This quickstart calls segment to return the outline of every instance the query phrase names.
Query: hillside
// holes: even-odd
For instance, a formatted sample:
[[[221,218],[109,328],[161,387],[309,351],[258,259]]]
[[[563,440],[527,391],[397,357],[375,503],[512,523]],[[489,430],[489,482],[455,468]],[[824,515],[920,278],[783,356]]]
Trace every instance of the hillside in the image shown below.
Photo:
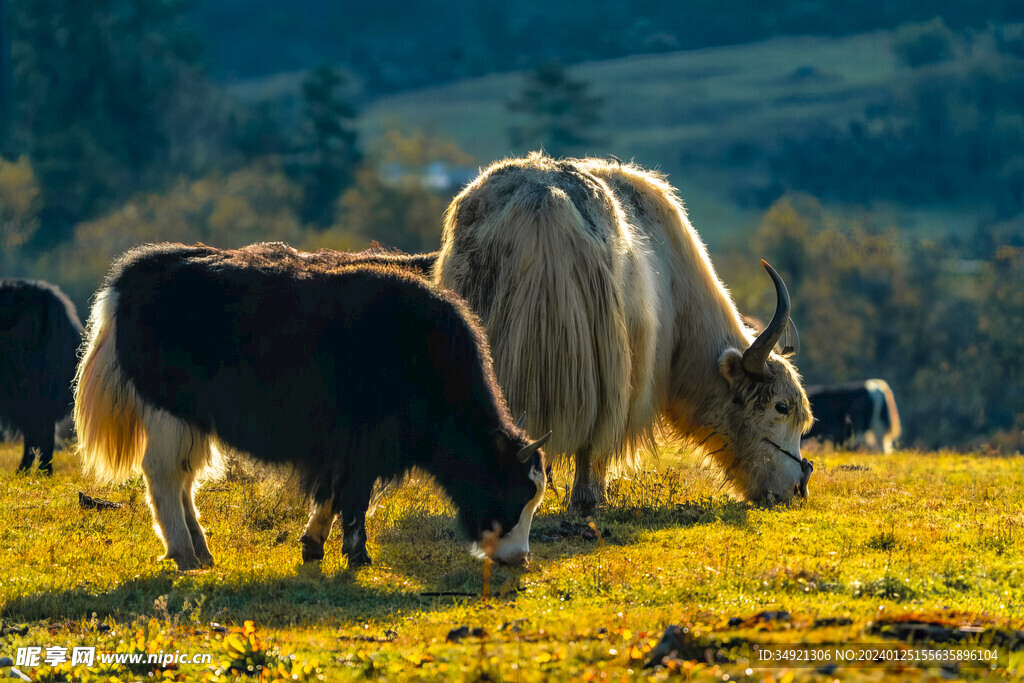
[[[839,0],[777,0],[769,4],[752,0],[692,0],[686,3],[654,3],[647,0],[572,0],[556,4],[539,0],[523,0],[513,3],[481,3],[468,0],[429,1],[414,3],[394,0],[358,5],[299,0],[284,5],[268,0],[213,0],[203,3],[190,3],[188,14],[212,71],[222,77],[252,78],[309,67],[321,61],[333,61],[360,74],[372,92],[395,91],[450,81],[456,78],[531,67],[553,58],[572,63],[631,55],[746,43],[786,35],[851,35],[940,17],[955,30],[983,27],[988,23],[1024,19],[1022,5],[1014,0],[977,0],[970,2],[907,0],[902,2],[853,4]]]
[[[585,63],[572,68],[571,75],[592,84],[594,93],[604,98],[604,123],[596,133],[605,143],[585,151],[591,154],[610,154],[665,171],[686,201],[696,225],[708,242],[716,243],[731,235],[748,235],[766,205],[788,189],[773,173],[768,156],[793,139],[800,139],[811,131],[820,136],[845,130],[873,107],[884,109],[913,76],[913,71],[898,63],[890,48],[894,33],[881,31],[842,38],[812,37],[782,37],[759,43]],[[481,164],[525,150],[510,147],[507,131],[515,120],[504,104],[522,87],[524,73],[516,72],[476,78],[381,98],[364,108],[361,129],[368,146],[388,129],[423,130],[455,141]],[[903,228],[942,232],[973,228],[982,207],[963,204],[901,206],[898,202],[877,202],[870,206],[885,219]],[[951,63],[935,67],[939,72],[957,67]]]
[[[603,136],[609,139],[607,146],[594,152],[629,156],[646,165],[662,165],[665,147],[682,147],[708,159],[738,141],[777,133],[816,121],[841,121],[882,95],[899,71],[889,50],[889,33],[881,32],[839,39],[806,37],[774,39],[760,43],[586,63],[571,69],[575,77],[589,82],[606,103]],[[502,133],[513,121],[504,104],[521,87],[522,73],[509,73],[484,77],[382,98],[364,111],[364,132],[371,138],[392,125],[432,130],[457,140],[468,152],[481,159],[495,159],[512,151]],[[707,146],[709,151],[701,155],[700,147]]]

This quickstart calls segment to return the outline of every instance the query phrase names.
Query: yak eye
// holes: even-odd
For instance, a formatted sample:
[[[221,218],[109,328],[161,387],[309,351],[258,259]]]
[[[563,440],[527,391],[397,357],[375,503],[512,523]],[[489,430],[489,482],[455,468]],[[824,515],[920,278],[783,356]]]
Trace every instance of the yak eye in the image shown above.
[[[790,409],[789,405],[785,402],[780,401],[775,404],[776,411],[783,415],[787,415],[790,413]]]

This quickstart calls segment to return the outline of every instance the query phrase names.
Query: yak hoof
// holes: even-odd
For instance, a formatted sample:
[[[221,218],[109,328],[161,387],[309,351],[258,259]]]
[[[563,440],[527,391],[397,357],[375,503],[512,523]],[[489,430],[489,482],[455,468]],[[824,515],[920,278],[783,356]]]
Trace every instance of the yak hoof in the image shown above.
[[[300,537],[302,563],[307,563],[319,561],[323,559],[324,555],[324,542],[318,542],[307,536]]]
[[[174,560],[177,566],[178,571],[188,571],[200,569],[205,567],[194,553],[189,557],[181,557],[166,555],[160,559],[163,560]]]
[[[373,565],[369,555],[364,550],[360,553],[356,553],[348,556],[348,569],[356,569]]]
[[[596,502],[592,501],[581,502],[579,501],[571,501],[569,507],[569,512],[584,518],[595,516],[597,508]]]
[[[594,516],[601,501],[598,497],[587,492],[585,495],[571,495],[568,508],[569,512],[579,515],[581,517],[589,517]]]

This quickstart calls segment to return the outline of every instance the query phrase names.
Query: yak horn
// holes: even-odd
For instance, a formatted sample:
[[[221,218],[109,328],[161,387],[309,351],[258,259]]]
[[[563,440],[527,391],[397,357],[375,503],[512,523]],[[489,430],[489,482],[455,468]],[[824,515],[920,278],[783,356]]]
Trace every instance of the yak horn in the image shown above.
[[[791,309],[791,303],[789,294],[785,284],[781,277],[763,258],[761,263],[774,282],[777,294],[777,304],[775,312],[771,321],[761,333],[744,352],[742,358],[744,370],[751,375],[761,378],[765,373],[766,361],[771,351],[785,332],[789,324],[789,316]]]
[[[527,413],[524,411],[516,421],[515,426],[519,429],[523,429]]]
[[[517,455],[517,459],[522,463],[526,463],[532,456],[543,444],[547,442],[551,435],[550,430],[548,433],[539,439],[521,449]]]

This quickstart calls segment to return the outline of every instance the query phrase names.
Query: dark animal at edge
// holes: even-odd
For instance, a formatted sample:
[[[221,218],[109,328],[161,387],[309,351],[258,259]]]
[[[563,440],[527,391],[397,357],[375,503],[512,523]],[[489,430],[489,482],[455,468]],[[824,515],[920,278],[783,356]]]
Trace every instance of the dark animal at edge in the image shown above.
[[[73,401],[72,387],[77,361],[77,352],[82,340],[82,327],[73,304],[59,288],[47,282],[17,279],[2,279],[0,283],[0,422],[11,431],[21,433],[24,439],[23,455],[18,471],[29,471],[38,452],[38,471],[50,474],[53,470],[52,459],[55,443],[55,426],[70,413]]]
[[[885,453],[891,452],[894,443],[901,435],[901,425],[894,397],[887,383],[878,379],[835,385],[824,385],[808,386],[807,391],[815,421],[805,438],[832,442],[836,446],[854,447],[860,445]]]
[[[520,562],[528,551],[528,529],[544,490],[542,439],[533,441],[513,422],[494,375],[484,332],[463,300],[415,275],[417,258],[375,250],[356,255],[325,250],[308,255],[276,242],[229,250],[171,244],[149,245],[129,251],[114,263],[89,317],[87,349],[77,376],[75,418],[85,464],[114,480],[141,469],[146,479],[152,511],[170,558],[183,570],[213,564],[192,498],[197,474],[224,448],[244,452],[261,462],[292,464],[315,505],[302,541],[304,560],[318,559],[336,514],[344,523],[343,549],[351,568],[371,563],[365,547],[365,514],[376,479],[392,480],[414,466],[431,473],[457,504],[462,529],[479,544],[490,531],[499,533],[493,555],[499,561]]]

